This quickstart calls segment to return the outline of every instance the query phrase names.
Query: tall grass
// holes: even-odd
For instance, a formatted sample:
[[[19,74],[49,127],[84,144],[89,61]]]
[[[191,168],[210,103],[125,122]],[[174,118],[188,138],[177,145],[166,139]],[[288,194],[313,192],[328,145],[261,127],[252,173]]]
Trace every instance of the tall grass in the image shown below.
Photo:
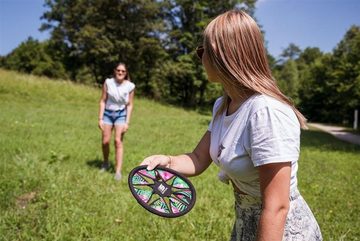
[[[99,173],[99,166],[101,162],[100,133],[97,127],[97,115],[100,90],[63,81],[52,81],[42,78],[0,70],[0,240],[217,240],[228,240],[233,222],[233,200],[231,188],[218,182],[216,178],[217,168],[213,164],[202,176],[191,178],[197,192],[197,202],[192,211],[183,217],[171,219],[157,217],[139,206],[129,191],[126,178],[119,183],[113,180],[113,173]],[[325,240],[358,240],[360,236],[360,222],[358,216],[360,207],[358,190],[360,163],[360,148],[337,140],[331,136],[314,130],[303,132],[299,177],[300,190],[315,214],[320,224]],[[191,151],[207,128],[211,116],[156,103],[136,96],[134,113],[130,128],[125,137],[125,147],[124,176],[147,155],[159,153],[175,154]],[[112,147],[111,158],[115,154]]]

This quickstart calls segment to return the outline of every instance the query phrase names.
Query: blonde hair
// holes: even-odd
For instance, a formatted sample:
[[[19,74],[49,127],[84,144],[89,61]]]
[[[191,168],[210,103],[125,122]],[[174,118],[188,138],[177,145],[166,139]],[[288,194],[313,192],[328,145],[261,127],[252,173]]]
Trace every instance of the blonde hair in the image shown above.
[[[306,128],[306,118],[296,108],[290,99],[281,92],[271,74],[268,62],[262,34],[257,24],[249,15],[242,11],[238,10],[231,10],[218,16],[208,24],[204,32],[204,50],[211,66],[213,67],[225,89],[230,90],[234,90],[239,97],[246,97],[250,93],[261,93],[272,97],[290,106],[294,111],[299,121],[301,128]],[[224,92],[224,100],[220,108],[218,113],[225,111],[229,102],[229,96]]]

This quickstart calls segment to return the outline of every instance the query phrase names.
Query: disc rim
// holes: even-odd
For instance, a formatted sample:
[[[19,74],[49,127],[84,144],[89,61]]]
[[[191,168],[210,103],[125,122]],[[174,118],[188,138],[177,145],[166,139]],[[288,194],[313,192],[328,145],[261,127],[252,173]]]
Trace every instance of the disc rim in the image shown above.
[[[144,208],[150,212],[156,215],[163,217],[170,218],[174,218],[182,216],[188,213],[193,207],[196,201],[196,193],[195,189],[193,185],[188,178],[176,171],[172,169],[158,166],[153,169],[153,171],[159,170],[168,172],[172,174],[176,177],[180,178],[185,181],[185,182],[189,187],[190,188],[186,188],[191,191],[192,199],[191,197],[190,202],[185,210],[178,213],[173,213],[170,206],[169,209],[171,213],[164,213],[157,210],[153,208],[142,200],[141,199],[137,194],[134,188],[135,188],[133,183],[132,185],[132,179],[133,177],[138,171],[145,170],[147,171],[147,166],[145,165],[135,167],[129,174],[128,177],[128,182],[129,188],[132,194],[139,204]],[[154,192],[152,192],[153,196]]]

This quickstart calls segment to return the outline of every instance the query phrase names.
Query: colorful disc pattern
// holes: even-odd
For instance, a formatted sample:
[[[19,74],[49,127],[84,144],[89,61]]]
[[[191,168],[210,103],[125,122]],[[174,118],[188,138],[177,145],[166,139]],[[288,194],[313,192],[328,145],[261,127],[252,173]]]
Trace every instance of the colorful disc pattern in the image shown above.
[[[131,171],[128,178],[129,187],[133,195],[141,206],[142,206],[149,211],[157,215],[170,218],[182,216],[191,210],[195,203],[196,197],[195,189],[190,181],[185,177],[171,169],[162,167],[157,167],[153,170],[149,171],[145,168],[148,166],[138,166]]]

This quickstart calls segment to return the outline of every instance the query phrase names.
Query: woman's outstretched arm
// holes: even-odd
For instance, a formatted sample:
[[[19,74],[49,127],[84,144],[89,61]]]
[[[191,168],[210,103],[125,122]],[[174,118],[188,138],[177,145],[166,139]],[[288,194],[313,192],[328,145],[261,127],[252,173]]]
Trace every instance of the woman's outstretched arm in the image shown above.
[[[153,155],[148,157],[144,159],[141,165],[148,165],[148,169],[152,171],[157,165],[170,168],[174,170],[187,176],[195,176],[200,174],[211,164],[211,160],[209,152],[210,144],[210,133],[211,132],[207,131],[203,136],[194,150],[190,153],[175,156],[163,155]]]

